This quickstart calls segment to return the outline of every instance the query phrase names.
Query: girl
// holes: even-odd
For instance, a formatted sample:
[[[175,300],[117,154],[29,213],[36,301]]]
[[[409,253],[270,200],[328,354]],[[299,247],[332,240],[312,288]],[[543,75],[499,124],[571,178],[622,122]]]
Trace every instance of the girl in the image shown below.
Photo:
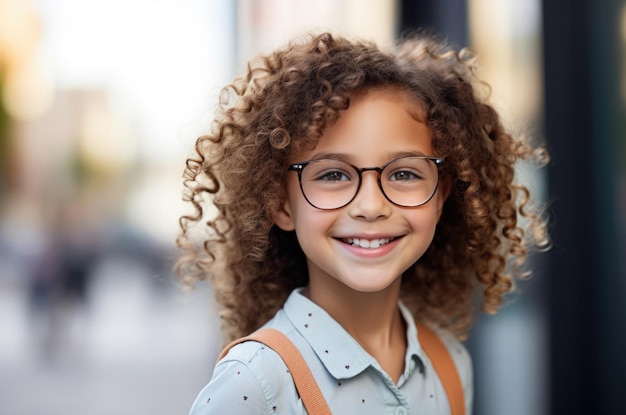
[[[183,216],[178,244],[185,252],[176,269],[185,284],[207,278],[214,288],[227,342],[265,326],[282,331],[302,354],[332,413],[450,414],[450,406],[440,379],[418,340],[416,320],[435,329],[449,351],[463,388],[466,414],[472,411],[472,372],[470,358],[461,343],[470,328],[477,294],[485,312],[494,313],[523,271],[529,243],[547,244],[544,221],[528,208],[529,190],[514,181],[514,164],[521,159],[541,159],[544,154],[504,128],[495,109],[486,103],[470,55],[451,51],[429,39],[407,39],[391,52],[382,51],[372,44],[320,34],[250,62],[246,73],[223,90],[219,110],[211,133],[196,140],[196,155],[186,161],[184,199],[194,207],[194,214]],[[307,413],[283,360],[275,351],[254,340],[236,345],[217,364],[212,378],[193,404],[191,414],[300,414]]]

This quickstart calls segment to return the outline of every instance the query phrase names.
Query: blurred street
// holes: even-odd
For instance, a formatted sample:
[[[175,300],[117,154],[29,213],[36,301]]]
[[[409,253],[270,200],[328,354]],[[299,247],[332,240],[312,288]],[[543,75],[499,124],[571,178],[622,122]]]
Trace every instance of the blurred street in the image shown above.
[[[219,342],[210,338],[216,324],[207,299],[208,291],[204,285],[188,296],[168,281],[160,281],[150,274],[142,264],[121,258],[102,260],[95,269],[83,301],[67,301],[41,308],[33,302],[23,278],[18,279],[19,270],[5,260],[0,266],[0,413],[6,415],[69,414],[186,414],[196,394],[209,378]]]
[[[597,415],[623,413],[623,389],[626,379],[626,129],[626,0],[549,0],[389,0],[233,0],[0,0],[0,415],[156,415],[187,414],[196,395],[209,380],[221,342],[208,285],[201,283],[193,293],[183,293],[171,272],[180,215],[193,214],[182,201],[182,171],[198,136],[208,133],[221,89],[246,67],[247,60],[310,32],[329,31],[390,46],[399,38],[423,30],[446,39],[455,48],[468,46],[478,59],[479,77],[490,85],[490,100],[508,126],[549,147],[551,161],[546,170],[519,166],[515,175],[531,184],[541,206],[545,202],[554,244],[549,253],[531,256],[533,275],[495,316],[479,314],[467,344],[475,364],[474,415]]]

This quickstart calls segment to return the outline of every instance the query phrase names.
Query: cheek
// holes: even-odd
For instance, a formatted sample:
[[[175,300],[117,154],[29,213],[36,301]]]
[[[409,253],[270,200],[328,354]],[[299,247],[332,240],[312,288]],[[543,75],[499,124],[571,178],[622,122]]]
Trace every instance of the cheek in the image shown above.
[[[293,210],[292,212],[296,226],[296,232],[301,234],[303,236],[318,234],[322,232],[331,225],[328,216],[328,212],[317,209],[308,204],[302,195],[299,199],[292,202]]]
[[[424,235],[428,235],[429,239],[433,237],[439,217],[439,211],[436,204],[433,204],[426,209],[416,212],[407,219],[412,225],[413,228],[417,230]]]

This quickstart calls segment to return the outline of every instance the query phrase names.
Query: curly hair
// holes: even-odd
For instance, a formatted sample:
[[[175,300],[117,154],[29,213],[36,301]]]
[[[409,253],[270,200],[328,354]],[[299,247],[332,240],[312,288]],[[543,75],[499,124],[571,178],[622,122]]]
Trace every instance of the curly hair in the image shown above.
[[[496,110],[487,103],[487,92],[475,74],[475,58],[467,51],[456,52],[430,38],[413,37],[400,42],[394,50],[384,51],[371,43],[340,38],[324,32],[290,44],[270,54],[249,61],[247,71],[222,90],[218,110],[209,134],[197,138],[194,156],[186,159],[183,199],[193,207],[193,213],[181,217],[177,244],[183,252],[175,268],[183,284],[191,288],[197,280],[209,279],[220,310],[225,341],[253,332],[275,314],[294,288],[307,285],[308,277],[305,257],[293,232],[285,232],[273,224],[272,215],[286,199],[287,160],[291,155],[313,146],[348,106],[355,93],[374,88],[386,88],[406,92],[424,109],[427,124],[433,132],[433,147],[437,156],[447,158],[440,175],[452,185],[431,245],[423,256],[402,277],[401,297],[419,319],[446,328],[462,339],[466,336],[474,316],[477,295],[481,295],[483,311],[494,314],[502,304],[503,296],[514,288],[516,279],[526,276],[525,263],[531,246],[543,247],[549,244],[545,221],[537,209],[531,208],[529,188],[516,182],[515,165],[518,160],[547,161],[545,151],[533,148],[524,136],[516,136],[505,129]]]

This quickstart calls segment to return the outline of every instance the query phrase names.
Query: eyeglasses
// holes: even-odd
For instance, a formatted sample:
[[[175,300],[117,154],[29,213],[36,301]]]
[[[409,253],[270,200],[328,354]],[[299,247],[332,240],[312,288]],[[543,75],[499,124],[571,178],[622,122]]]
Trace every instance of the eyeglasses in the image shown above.
[[[384,196],[393,204],[404,207],[416,207],[425,204],[433,197],[438,184],[439,168],[446,159],[426,156],[412,156],[395,159],[381,167],[373,167],[359,168],[347,162],[335,159],[317,159],[289,165],[288,170],[297,172],[302,193],[309,204],[317,209],[330,210],[342,208],[352,202],[358,193],[362,180],[362,173],[375,170],[378,174],[378,184]]]

